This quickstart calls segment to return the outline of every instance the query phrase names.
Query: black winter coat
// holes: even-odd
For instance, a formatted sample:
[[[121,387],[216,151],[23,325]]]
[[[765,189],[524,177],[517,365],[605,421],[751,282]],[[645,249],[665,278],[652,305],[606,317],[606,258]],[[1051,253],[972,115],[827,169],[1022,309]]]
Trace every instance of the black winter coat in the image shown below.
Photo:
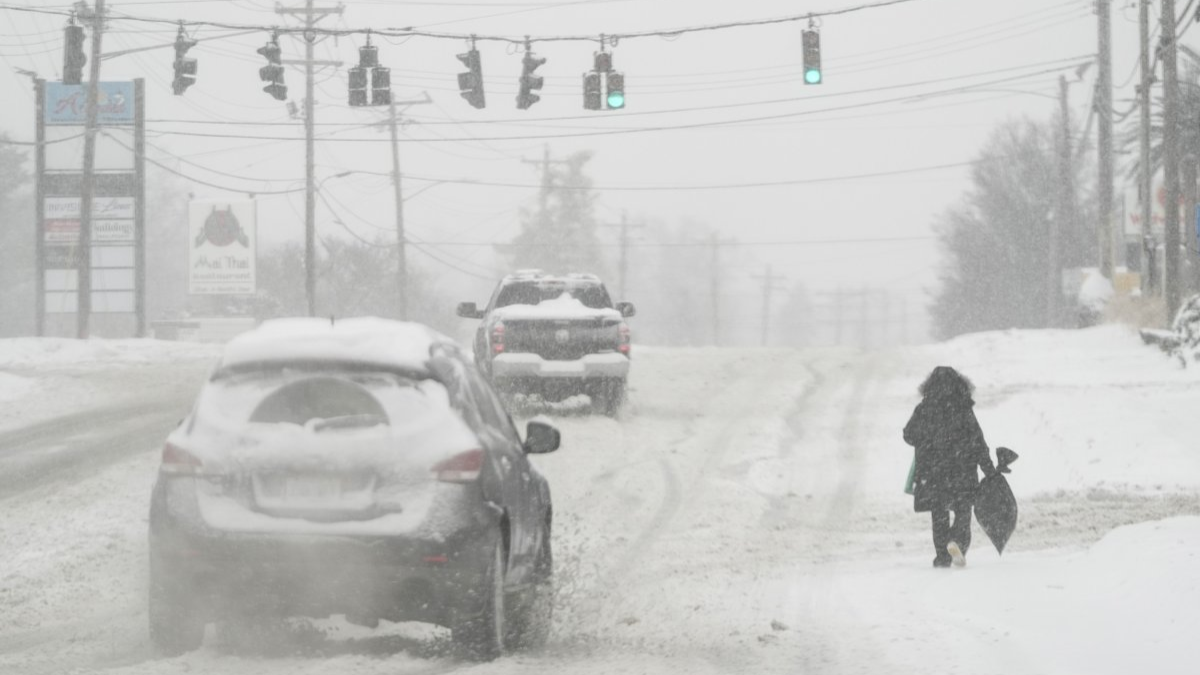
[[[995,470],[981,429],[973,411],[974,402],[970,399],[934,399],[926,398],[916,408],[903,433],[904,440],[915,448],[914,497],[914,510],[918,512],[967,508],[972,504],[979,482],[977,467],[982,467],[985,475],[990,475]]]

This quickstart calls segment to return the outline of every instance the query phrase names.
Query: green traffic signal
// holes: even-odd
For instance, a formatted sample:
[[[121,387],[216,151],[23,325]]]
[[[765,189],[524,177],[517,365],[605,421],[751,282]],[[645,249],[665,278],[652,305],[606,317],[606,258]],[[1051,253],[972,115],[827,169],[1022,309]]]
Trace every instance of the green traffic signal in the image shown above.
[[[820,44],[820,34],[811,28],[802,32],[803,64],[804,84],[809,85],[822,84],[822,79]]]
[[[623,109],[625,105],[624,84],[624,77],[622,73],[615,71],[607,72],[606,79],[606,92],[605,101],[609,110]]]

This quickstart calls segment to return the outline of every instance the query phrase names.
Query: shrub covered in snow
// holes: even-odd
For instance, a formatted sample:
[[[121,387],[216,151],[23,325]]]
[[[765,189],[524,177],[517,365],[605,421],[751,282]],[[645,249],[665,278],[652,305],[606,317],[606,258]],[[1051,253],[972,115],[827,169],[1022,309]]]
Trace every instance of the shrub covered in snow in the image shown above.
[[[1177,337],[1176,354],[1185,365],[1192,361],[1200,360],[1200,295],[1194,295],[1187,299],[1180,308],[1176,315],[1171,328]]]
[[[1193,295],[1182,304],[1173,321],[1170,330],[1143,329],[1139,332],[1144,342],[1155,345],[1164,351],[1178,358],[1182,365],[1186,367],[1193,362],[1200,362],[1200,295]]]

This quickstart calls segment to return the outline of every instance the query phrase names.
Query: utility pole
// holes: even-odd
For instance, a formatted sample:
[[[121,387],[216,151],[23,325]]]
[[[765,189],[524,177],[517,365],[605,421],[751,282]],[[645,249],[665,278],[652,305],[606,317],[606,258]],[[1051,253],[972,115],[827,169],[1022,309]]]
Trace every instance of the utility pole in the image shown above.
[[[316,316],[316,284],[315,211],[316,207],[314,91],[315,65],[326,65],[341,66],[340,62],[315,62],[314,55],[316,36],[314,29],[317,22],[331,14],[341,14],[344,8],[340,5],[335,8],[314,8],[314,0],[306,0],[304,10],[277,6],[276,14],[303,14],[305,27],[302,37],[305,43],[305,57],[303,63],[305,70],[305,88],[304,112],[306,147],[306,199],[305,222],[305,263],[306,275],[305,284],[309,316]],[[295,61],[284,60],[284,64],[295,64]]]
[[[766,347],[768,343],[770,320],[771,300],[775,291],[784,289],[777,284],[785,278],[773,274],[771,266],[767,264],[764,276],[759,276],[755,275],[754,278],[762,281],[763,285],[763,300],[761,346]]]
[[[545,144],[543,151],[543,158],[540,160],[533,160],[521,159],[522,163],[538,166],[540,164],[542,176],[540,196],[539,217],[543,220],[548,217],[548,198],[553,187],[553,177],[550,170],[551,165],[567,164],[567,160],[557,160],[551,159],[550,149],[549,144]]]
[[[78,270],[77,338],[88,339],[91,308],[91,255],[92,211],[95,188],[95,150],[98,114],[98,99],[102,40],[105,12],[105,0],[97,0],[92,25],[91,58],[87,90],[83,166],[80,202],[80,223],[79,244],[81,249]]]
[[[392,173],[395,207],[395,223],[397,234],[397,267],[398,319],[405,320],[409,319],[408,292],[409,285],[407,266],[405,225],[403,204],[402,179],[399,148],[398,127],[399,121],[395,98],[389,101],[389,125],[392,153]],[[423,100],[401,102],[406,108],[413,105],[432,103],[426,92]]]
[[[1110,0],[1097,0],[1098,26],[1099,34],[1098,55],[1099,69],[1097,86],[1096,107],[1098,112],[1099,204],[1098,242],[1099,246],[1099,267],[1101,275],[1111,280],[1113,276],[1114,250],[1113,244],[1114,234],[1113,222],[1114,188],[1113,122],[1112,117],[1111,22]]]
[[[408,281],[406,251],[406,240],[402,188],[402,177],[400,169],[397,112],[394,99],[389,101],[389,124],[392,149],[392,174],[394,193],[395,225],[397,233],[397,265],[398,319],[403,320],[408,320]]]
[[[1149,36],[1150,12],[1150,0],[1139,0],[1140,74],[1140,83],[1138,90],[1140,113],[1140,126],[1139,191],[1141,195],[1140,207],[1142,263],[1140,267],[1142,278],[1142,289],[1144,293],[1157,292],[1158,283],[1152,274],[1157,267],[1154,263],[1155,248],[1152,244],[1153,190],[1152,173],[1150,167],[1151,137],[1151,90],[1154,78],[1151,68]]]
[[[720,346],[720,272],[719,239],[717,234],[714,230],[710,235],[710,271],[711,279],[710,290],[712,345]]]
[[[644,223],[634,223],[629,221],[627,213],[623,211],[620,224],[612,225],[619,228],[619,258],[618,295],[623,300],[628,299],[627,293],[628,263],[630,244],[630,229],[644,227]]]
[[[1062,230],[1074,222],[1074,200],[1068,93],[1068,84],[1065,76],[1060,75],[1060,139],[1059,180],[1060,184],[1058,213],[1049,222],[1047,254],[1048,258],[1048,272],[1046,292],[1046,327],[1056,327],[1059,322],[1059,305],[1062,284],[1061,275],[1060,236]]]
[[[839,286],[834,295],[833,306],[834,304],[835,340],[835,346],[841,346],[843,342],[844,328],[844,313],[846,297],[845,290]]]
[[[1160,45],[1163,68],[1164,111],[1163,116],[1164,179],[1166,196],[1165,205],[1164,259],[1165,285],[1164,293],[1166,314],[1165,321],[1169,325],[1180,302],[1180,280],[1180,223],[1179,212],[1180,190],[1179,172],[1177,58],[1174,0],[1162,0]]]
[[[860,316],[859,319],[859,341],[860,347],[864,350],[868,349],[869,329],[869,312],[870,292],[864,288],[859,291]]]

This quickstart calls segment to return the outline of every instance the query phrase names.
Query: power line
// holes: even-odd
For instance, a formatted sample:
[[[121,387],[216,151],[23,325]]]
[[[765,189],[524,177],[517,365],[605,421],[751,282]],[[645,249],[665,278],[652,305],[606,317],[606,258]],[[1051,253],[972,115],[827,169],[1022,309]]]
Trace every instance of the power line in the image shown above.
[[[305,33],[328,36],[371,35],[390,37],[421,37],[434,39],[490,41],[522,45],[541,42],[567,42],[580,41],[606,43],[614,45],[623,40],[652,37],[673,39],[686,34],[799,22],[911,3],[919,0],[881,0],[877,2],[836,9],[777,17],[645,31],[606,33],[603,37],[596,35],[507,36],[435,32],[406,27],[358,29],[303,28],[246,24],[233,24],[222,22],[162,18],[109,13],[107,19],[115,21],[129,21],[187,27],[209,27],[236,30],[260,30],[264,32],[293,33]],[[72,11],[63,9],[49,9],[3,4],[0,8],[15,11],[70,17]]]
[[[731,240],[720,240],[716,245],[723,247],[796,246],[879,244],[926,242],[937,239],[937,236],[923,236],[862,238],[753,241],[744,242]],[[627,245],[632,248],[706,248],[714,245],[709,241],[696,242],[632,242]],[[512,242],[423,242],[429,246],[462,247],[481,247],[510,246]],[[566,246],[619,248],[621,243],[575,244],[557,242],[542,244],[523,244],[523,246],[542,247],[559,247]]]
[[[950,89],[845,105],[752,117],[673,125],[623,128],[556,134],[544,134],[426,139],[399,139],[399,142],[418,142],[422,143],[445,142],[539,140],[609,136],[667,131],[674,131],[729,126],[749,123],[789,119],[831,112],[837,112],[887,104],[911,101],[1010,82],[1033,76],[1059,72],[1064,68],[1053,68],[1042,71],[988,81]],[[181,131],[153,130],[157,133],[180,136],[258,140],[296,140],[291,138],[238,134],[221,134]],[[377,138],[335,138],[336,131],[321,136],[324,141],[379,143]]]
[[[1076,67],[1085,60],[1090,59],[1091,55],[1079,55],[1071,57],[1054,59],[990,70],[864,89],[803,96],[692,107],[636,111],[622,111],[618,117],[633,117],[691,112],[697,112],[781,104],[842,97],[928,85],[1025,70],[1047,66],[1060,66],[1049,70],[1025,74],[1020,77],[1031,77]],[[569,115],[556,117],[514,118],[494,120],[460,120],[409,116],[423,125],[449,125],[462,126],[484,124],[510,124],[524,126],[537,126],[547,122],[595,120],[595,115]],[[289,121],[277,122],[240,122],[235,120],[226,122],[195,120],[148,120],[147,123],[178,123],[193,122],[207,124],[222,124],[255,126],[292,125]],[[326,125],[356,128],[374,127],[375,123],[335,122]],[[968,85],[938,93],[949,93],[982,86],[991,86],[999,81]]]

